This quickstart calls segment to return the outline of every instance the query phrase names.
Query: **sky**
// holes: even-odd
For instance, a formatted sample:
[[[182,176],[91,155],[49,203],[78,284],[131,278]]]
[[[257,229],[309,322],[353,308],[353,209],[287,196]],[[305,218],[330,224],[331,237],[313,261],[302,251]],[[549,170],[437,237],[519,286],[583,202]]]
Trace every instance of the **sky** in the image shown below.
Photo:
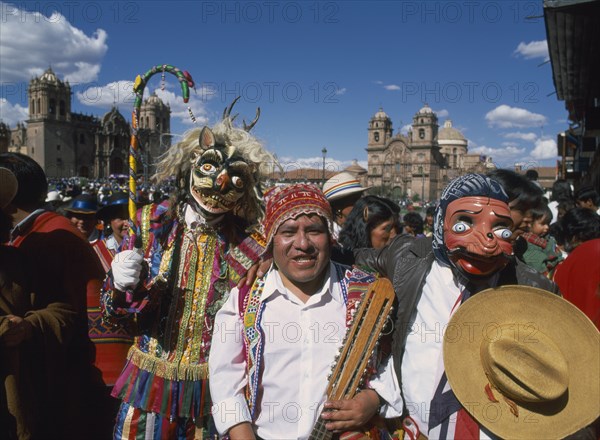
[[[326,147],[326,167],[333,171],[344,168],[356,160],[366,168],[367,124],[380,107],[392,118],[394,133],[406,131],[414,115],[426,102],[437,114],[441,128],[447,118],[468,139],[469,152],[489,155],[499,167],[512,167],[518,163],[527,168],[556,165],[556,134],[568,128],[567,113],[554,92],[541,1],[262,1],[241,2],[193,1],[136,1],[0,2],[0,119],[11,126],[27,119],[27,87],[30,79],[51,67],[61,79],[69,80],[73,92],[72,111],[102,116],[115,104],[127,120],[131,120],[133,79],[156,65],[169,64],[190,72],[197,86],[186,105],[175,77],[167,74],[163,89],[159,73],[151,78],[143,97],[156,92],[172,109],[171,131],[176,139],[192,127],[218,122],[225,107],[239,94],[238,119],[252,120],[258,106],[262,116],[253,131],[286,167],[322,167],[322,149]],[[188,116],[188,104],[196,117],[194,124]]]

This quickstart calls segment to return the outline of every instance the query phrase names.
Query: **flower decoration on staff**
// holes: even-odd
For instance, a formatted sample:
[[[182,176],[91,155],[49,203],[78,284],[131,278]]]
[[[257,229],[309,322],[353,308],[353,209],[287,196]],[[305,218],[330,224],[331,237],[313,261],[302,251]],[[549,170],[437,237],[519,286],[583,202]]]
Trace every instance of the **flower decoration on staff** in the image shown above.
[[[140,111],[143,98],[143,94],[146,86],[151,77],[157,73],[161,73],[163,84],[165,72],[175,75],[180,82],[184,103],[188,103],[189,99],[189,89],[195,87],[194,81],[188,71],[182,71],[176,67],[166,64],[162,64],[153,67],[145,73],[136,77],[133,88],[135,96],[134,108],[132,114],[132,130],[129,155],[129,204],[128,208],[129,216],[129,233],[130,239],[129,244],[131,248],[135,244],[134,235],[136,220],[136,203],[137,157],[139,150],[138,127]]]

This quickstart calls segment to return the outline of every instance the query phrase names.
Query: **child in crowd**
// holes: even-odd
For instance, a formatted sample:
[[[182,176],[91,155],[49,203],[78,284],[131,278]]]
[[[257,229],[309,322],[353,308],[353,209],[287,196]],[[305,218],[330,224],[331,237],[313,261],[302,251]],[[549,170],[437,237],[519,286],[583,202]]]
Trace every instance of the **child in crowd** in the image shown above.
[[[544,275],[551,276],[552,272],[557,265],[563,258],[561,251],[558,249],[556,241],[548,232],[550,228],[550,223],[552,219],[552,213],[550,209],[546,204],[531,210],[532,222],[529,232],[522,233],[522,237],[527,241],[527,249],[523,256],[523,261]]]

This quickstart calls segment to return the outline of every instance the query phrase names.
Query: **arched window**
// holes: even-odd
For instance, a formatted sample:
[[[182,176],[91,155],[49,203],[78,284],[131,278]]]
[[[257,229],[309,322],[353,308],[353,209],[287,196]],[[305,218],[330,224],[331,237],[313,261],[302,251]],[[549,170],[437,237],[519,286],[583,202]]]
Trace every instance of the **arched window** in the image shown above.
[[[375,142],[379,142],[379,132],[374,132],[374,140]]]
[[[59,112],[60,116],[65,116],[66,114],[66,109],[65,102],[64,100],[60,100],[59,108]]]
[[[56,100],[54,99],[50,99],[49,104],[48,113],[51,114],[56,114]]]
[[[424,139],[425,137],[425,130],[422,128],[420,128],[419,131],[419,137],[420,139]]]

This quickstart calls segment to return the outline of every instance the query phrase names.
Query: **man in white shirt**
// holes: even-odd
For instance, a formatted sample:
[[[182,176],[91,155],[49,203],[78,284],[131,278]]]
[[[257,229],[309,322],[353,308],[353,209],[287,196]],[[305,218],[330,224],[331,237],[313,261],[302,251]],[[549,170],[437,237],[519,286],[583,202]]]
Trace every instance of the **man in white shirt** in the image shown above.
[[[391,358],[384,360],[367,380],[365,388],[350,400],[326,402],[327,374],[342,343],[356,303],[355,296],[358,284],[366,286],[372,276],[357,270],[352,271],[330,261],[332,215],[330,206],[320,190],[313,186],[300,184],[276,188],[266,195],[265,237],[273,256],[273,266],[263,278],[258,279],[250,289],[233,290],[228,300],[216,316],[209,367],[214,420],[219,433],[229,435],[231,439],[304,439],[309,437],[319,417],[327,421],[325,429],[339,431],[356,430],[369,421],[378,411],[386,417],[399,417],[402,404]],[[323,409],[334,410],[320,414]]]

